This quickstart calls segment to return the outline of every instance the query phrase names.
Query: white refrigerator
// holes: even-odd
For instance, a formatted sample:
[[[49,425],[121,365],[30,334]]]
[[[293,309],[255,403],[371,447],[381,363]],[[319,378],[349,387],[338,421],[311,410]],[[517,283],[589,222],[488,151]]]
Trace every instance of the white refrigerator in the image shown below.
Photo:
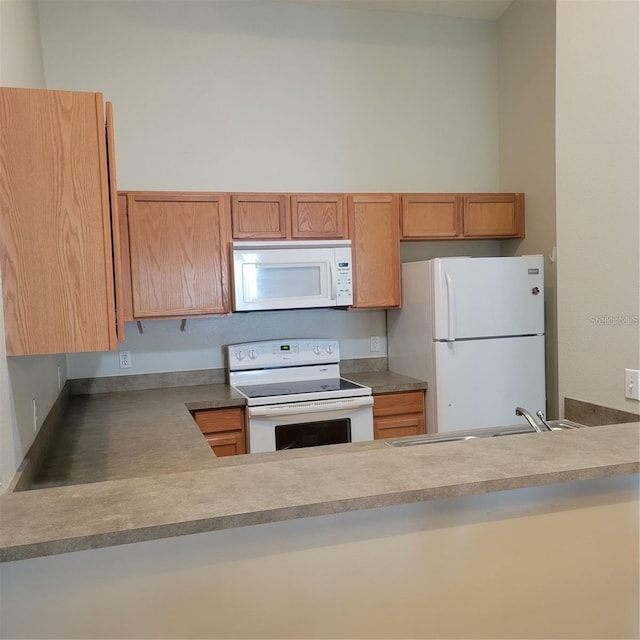
[[[542,256],[477,258],[465,257],[442,258],[402,264],[402,309],[387,311],[389,370],[427,381],[426,406],[427,432],[446,432],[474,428],[523,424],[525,419],[515,415],[517,405],[533,412],[545,409],[544,302],[544,262]]]

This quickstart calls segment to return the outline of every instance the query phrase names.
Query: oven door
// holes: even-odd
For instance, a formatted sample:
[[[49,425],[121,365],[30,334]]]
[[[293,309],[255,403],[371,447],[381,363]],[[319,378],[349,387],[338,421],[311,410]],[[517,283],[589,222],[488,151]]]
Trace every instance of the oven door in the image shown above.
[[[370,395],[361,397],[332,399],[304,402],[248,407],[249,421],[249,452],[254,453],[346,442],[368,441],[373,439],[373,399]]]

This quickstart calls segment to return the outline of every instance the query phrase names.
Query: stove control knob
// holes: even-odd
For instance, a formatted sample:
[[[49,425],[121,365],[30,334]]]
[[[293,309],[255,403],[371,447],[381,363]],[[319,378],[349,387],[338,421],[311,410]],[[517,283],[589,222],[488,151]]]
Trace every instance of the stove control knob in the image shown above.
[[[250,359],[254,360],[256,359],[258,355],[256,351],[255,350],[251,350],[248,354]]]
[[[320,345],[316,345],[313,350],[316,355],[321,355],[322,351],[322,349]]]
[[[242,360],[244,359],[245,355],[243,351],[236,351],[235,354],[236,359],[241,361]]]
[[[334,352],[334,348],[333,345],[329,344],[326,347],[326,351],[328,354],[332,354]]]

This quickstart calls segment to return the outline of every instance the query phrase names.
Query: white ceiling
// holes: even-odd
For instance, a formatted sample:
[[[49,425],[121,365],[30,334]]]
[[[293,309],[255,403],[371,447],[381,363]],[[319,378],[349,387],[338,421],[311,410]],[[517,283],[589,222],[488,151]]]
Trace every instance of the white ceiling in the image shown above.
[[[513,0],[276,0],[283,2],[303,3],[343,8],[430,14],[464,18],[494,21],[499,19]]]

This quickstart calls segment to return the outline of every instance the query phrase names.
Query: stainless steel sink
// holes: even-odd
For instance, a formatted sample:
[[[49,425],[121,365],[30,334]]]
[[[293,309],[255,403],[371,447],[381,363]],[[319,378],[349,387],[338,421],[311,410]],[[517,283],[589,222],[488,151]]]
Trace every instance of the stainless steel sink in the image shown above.
[[[582,428],[587,426],[585,425],[568,420],[564,419],[558,420],[548,420],[546,421],[549,426],[553,431],[571,429]]]
[[[451,433],[433,434],[428,434],[412,437],[386,440],[385,444],[394,447],[405,447],[418,445],[460,441],[482,438],[499,437],[529,433],[529,434],[536,433],[534,429],[528,425],[516,425],[507,427],[477,429]],[[546,421],[552,431],[559,431],[580,428],[587,426],[564,419],[559,420],[550,420]]]

